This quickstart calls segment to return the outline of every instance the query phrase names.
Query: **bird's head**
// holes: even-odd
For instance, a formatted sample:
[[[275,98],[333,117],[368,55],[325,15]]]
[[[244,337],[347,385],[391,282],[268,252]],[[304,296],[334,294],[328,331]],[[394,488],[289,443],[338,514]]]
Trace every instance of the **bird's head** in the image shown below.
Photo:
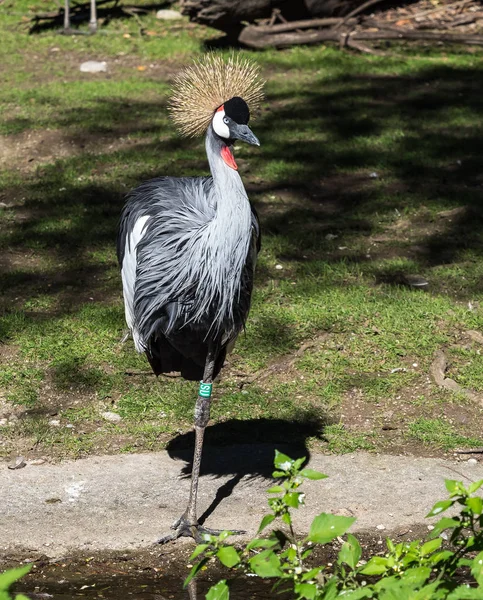
[[[250,111],[248,105],[241,97],[235,96],[217,108],[212,119],[212,125],[214,132],[228,144],[232,143],[236,140],[240,140],[250,144],[259,146],[260,142],[248,126],[250,115]]]
[[[234,54],[226,60],[220,54],[208,53],[203,58],[184,70],[176,79],[169,107],[173,119],[184,136],[195,136],[203,134],[209,129],[221,142],[221,155],[225,163],[233,169],[237,168],[230,148],[235,140],[241,140],[250,144],[260,145],[258,140],[248,126],[250,111],[256,112],[263,98],[263,81],[258,74],[258,67],[238,54]]]

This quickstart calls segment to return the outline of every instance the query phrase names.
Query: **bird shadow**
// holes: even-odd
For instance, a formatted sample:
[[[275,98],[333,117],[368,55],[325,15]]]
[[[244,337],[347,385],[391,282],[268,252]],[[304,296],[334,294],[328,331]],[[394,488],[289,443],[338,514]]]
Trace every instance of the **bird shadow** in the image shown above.
[[[328,419],[314,414],[307,414],[295,420],[261,418],[242,421],[232,419],[206,427],[200,475],[210,475],[216,477],[232,475],[230,479],[221,485],[211,503],[198,520],[201,524],[212,514],[222,501],[230,496],[239,482],[245,477],[252,478],[259,477],[271,479],[274,468],[275,449],[293,458],[305,457],[307,463],[310,457],[308,439],[323,438],[324,426],[328,424]],[[177,435],[169,442],[166,449],[170,457],[176,460],[182,460],[186,463],[181,470],[182,477],[190,477],[193,465],[194,431]]]

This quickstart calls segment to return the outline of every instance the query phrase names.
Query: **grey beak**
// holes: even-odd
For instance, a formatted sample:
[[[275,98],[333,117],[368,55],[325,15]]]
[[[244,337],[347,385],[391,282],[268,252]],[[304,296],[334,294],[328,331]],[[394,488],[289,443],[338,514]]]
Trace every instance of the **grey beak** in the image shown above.
[[[233,139],[238,139],[246,142],[253,145],[260,146],[260,143],[258,139],[253,133],[247,125],[242,125],[236,124],[236,126],[230,128],[230,134]]]

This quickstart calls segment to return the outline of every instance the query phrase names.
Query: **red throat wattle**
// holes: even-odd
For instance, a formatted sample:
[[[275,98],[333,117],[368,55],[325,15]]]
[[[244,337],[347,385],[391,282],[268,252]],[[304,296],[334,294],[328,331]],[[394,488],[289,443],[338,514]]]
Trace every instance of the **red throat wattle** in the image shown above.
[[[233,155],[229,147],[227,146],[223,146],[221,150],[221,155],[226,165],[235,170],[238,170],[238,168]]]

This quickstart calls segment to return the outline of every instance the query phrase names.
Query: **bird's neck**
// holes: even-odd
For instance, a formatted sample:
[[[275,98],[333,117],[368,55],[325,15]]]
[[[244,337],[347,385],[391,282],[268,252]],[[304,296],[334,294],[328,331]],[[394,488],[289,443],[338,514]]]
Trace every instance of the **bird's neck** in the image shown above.
[[[238,172],[236,163],[233,154],[232,146],[225,143],[220,137],[216,135],[210,124],[206,138],[206,150],[211,172],[213,178],[216,206],[216,210],[219,218],[231,214],[231,219],[236,217],[233,211],[237,212],[241,210],[246,214],[250,215],[250,208],[244,185]]]
[[[229,332],[234,325],[233,300],[239,296],[242,274],[249,251],[252,238],[252,222],[251,207],[238,171],[226,162],[231,162],[227,152],[232,150],[214,132],[210,126],[206,139],[206,149],[213,180],[209,201],[214,209],[213,217],[203,231],[203,237],[199,241],[201,254],[207,258],[200,262],[206,266],[202,288],[208,291],[204,304],[211,310],[215,309],[213,330]]]

